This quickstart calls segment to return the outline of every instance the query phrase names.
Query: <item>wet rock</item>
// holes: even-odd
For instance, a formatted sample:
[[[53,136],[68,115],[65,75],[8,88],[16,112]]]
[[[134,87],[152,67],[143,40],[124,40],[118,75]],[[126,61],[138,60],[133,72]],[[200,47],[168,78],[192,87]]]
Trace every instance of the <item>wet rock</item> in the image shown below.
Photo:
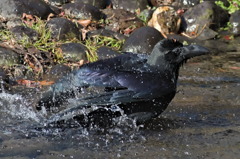
[[[89,4],[96,7],[100,9],[104,9],[111,4],[111,0],[75,0],[75,2],[81,2]]]
[[[209,28],[205,28],[201,33],[200,35],[196,37],[196,39],[201,40],[206,40],[215,38],[218,34],[219,33]]]
[[[77,43],[65,43],[67,44],[62,44],[60,48],[64,57],[67,61],[75,62],[79,62],[81,60],[86,61],[84,62],[88,61],[87,57],[87,53],[88,49],[84,45]]]
[[[47,74],[46,77],[47,80],[51,80],[55,81],[60,78],[64,76],[65,74],[65,76],[69,73],[71,72],[71,68],[68,66],[61,64],[57,64],[59,65],[54,65]]]
[[[146,9],[149,4],[147,0],[129,0],[131,1],[123,0],[112,0],[112,4],[114,9],[123,9],[129,11],[133,13],[138,9],[142,10]]]
[[[240,11],[237,11],[232,14],[231,15],[231,16],[229,21],[232,26],[232,30],[231,30],[234,35],[239,35],[240,33]]]
[[[114,57],[121,55],[121,54],[115,51],[108,47],[103,46],[103,47],[98,48],[96,52],[97,52],[98,58],[98,60],[106,59]]]
[[[6,48],[0,47],[0,66],[4,66],[6,67],[14,65],[21,63],[21,59],[19,55],[20,54],[18,54],[11,50]]]
[[[150,54],[152,50],[156,43],[163,39],[165,39],[164,38],[159,31],[154,28],[150,27],[141,27],[133,32],[125,42],[122,49],[123,52],[128,52],[141,53],[145,53]]]
[[[70,0],[48,0],[48,2],[52,5],[60,6],[66,3],[70,2]]]
[[[196,35],[200,34],[200,33],[205,30],[202,29],[207,28],[214,30],[212,31],[218,31],[219,28],[224,26],[228,21],[229,20],[229,16],[227,12],[218,6],[213,2],[205,1],[189,9],[184,13],[182,21],[182,28],[186,33],[190,35],[193,33]],[[209,35],[213,35],[207,33],[205,38],[203,39],[208,39],[213,38],[213,37]]]
[[[107,16],[106,18],[106,22],[107,24],[105,28],[114,31],[119,31],[122,33],[126,32],[125,29],[128,29],[133,30],[136,28],[142,27],[144,25],[142,21],[134,14],[125,10],[121,9],[104,9],[103,12]]]
[[[97,29],[99,30],[90,31],[87,33],[87,37],[92,37],[97,35],[109,37],[114,38],[120,40],[125,40],[127,37],[125,35],[115,32],[111,30],[103,29]]]
[[[42,19],[46,19],[47,17],[50,13],[54,13],[51,9],[44,1],[40,0],[20,0],[22,1],[16,0],[1,0],[0,3],[0,16],[2,19],[8,21],[6,20],[14,19],[22,17],[23,12],[24,13],[38,16],[39,17]]]
[[[97,8],[89,4],[84,4],[86,3],[77,2],[79,3],[69,3],[62,6],[63,11],[64,9],[65,14],[73,18],[84,20],[85,19],[96,20],[100,20],[105,18],[105,15]]]
[[[22,41],[31,42],[36,41],[38,37],[38,33],[34,30],[30,28],[23,26],[16,26],[10,29],[10,30],[13,34],[16,40],[19,41],[24,40]]]
[[[54,38],[58,40],[64,40],[74,38],[81,39],[81,33],[79,29],[75,23],[71,22],[71,21],[64,18],[54,18],[50,20],[49,20],[46,26],[48,28],[51,30],[51,34],[52,38]],[[78,26],[80,26],[79,24]]]

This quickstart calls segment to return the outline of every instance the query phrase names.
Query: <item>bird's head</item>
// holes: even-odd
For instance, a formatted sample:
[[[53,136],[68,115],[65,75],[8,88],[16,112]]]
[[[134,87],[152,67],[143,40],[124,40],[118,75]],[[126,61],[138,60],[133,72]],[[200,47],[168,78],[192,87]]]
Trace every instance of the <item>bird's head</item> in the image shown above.
[[[153,50],[149,58],[148,59],[147,63],[152,66],[164,71],[168,70],[172,72],[178,71],[181,65],[191,58],[209,53],[209,50],[201,46],[197,45],[189,45],[183,46],[183,44],[177,41],[168,39],[164,39],[159,42],[155,45]]]

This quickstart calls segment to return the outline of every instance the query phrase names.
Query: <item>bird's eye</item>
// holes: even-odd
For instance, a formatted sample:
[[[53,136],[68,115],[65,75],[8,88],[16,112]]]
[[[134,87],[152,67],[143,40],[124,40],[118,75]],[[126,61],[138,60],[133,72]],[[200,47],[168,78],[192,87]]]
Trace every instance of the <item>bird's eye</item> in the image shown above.
[[[176,56],[177,56],[181,53],[181,49],[179,48],[177,48],[173,51]]]

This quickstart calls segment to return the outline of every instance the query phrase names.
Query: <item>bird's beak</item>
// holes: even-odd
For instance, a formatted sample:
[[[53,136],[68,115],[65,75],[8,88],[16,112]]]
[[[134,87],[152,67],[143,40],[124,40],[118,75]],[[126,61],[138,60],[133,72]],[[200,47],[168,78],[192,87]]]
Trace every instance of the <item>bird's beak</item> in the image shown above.
[[[184,46],[183,49],[184,49],[182,53],[182,55],[184,58],[185,59],[189,59],[193,57],[207,54],[210,52],[207,48],[197,45],[187,45],[189,46]]]

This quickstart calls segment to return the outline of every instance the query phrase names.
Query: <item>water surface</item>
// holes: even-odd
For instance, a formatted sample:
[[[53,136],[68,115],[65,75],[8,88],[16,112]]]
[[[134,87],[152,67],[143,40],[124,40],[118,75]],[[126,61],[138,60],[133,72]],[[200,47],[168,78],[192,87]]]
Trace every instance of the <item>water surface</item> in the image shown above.
[[[180,74],[177,94],[165,112],[161,114],[158,118],[154,119],[143,125],[136,126],[134,122],[123,121],[121,125],[105,130],[98,129],[74,128],[43,128],[45,116],[44,113],[36,113],[32,108],[31,100],[32,96],[31,92],[25,96],[20,93],[14,94],[4,93],[0,93],[0,158],[17,158],[26,159],[30,158],[43,159],[49,158],[53,159],[66,158],[103,158],[137,158],[141,159],[150,158],[162,159],[167,158],[202,158],[207,159],[214,158],[239,158],[240,154],[240,61],[240,52],[230,53],[232,52],[218,55],[201,57],[191,60],[181,70]]]

